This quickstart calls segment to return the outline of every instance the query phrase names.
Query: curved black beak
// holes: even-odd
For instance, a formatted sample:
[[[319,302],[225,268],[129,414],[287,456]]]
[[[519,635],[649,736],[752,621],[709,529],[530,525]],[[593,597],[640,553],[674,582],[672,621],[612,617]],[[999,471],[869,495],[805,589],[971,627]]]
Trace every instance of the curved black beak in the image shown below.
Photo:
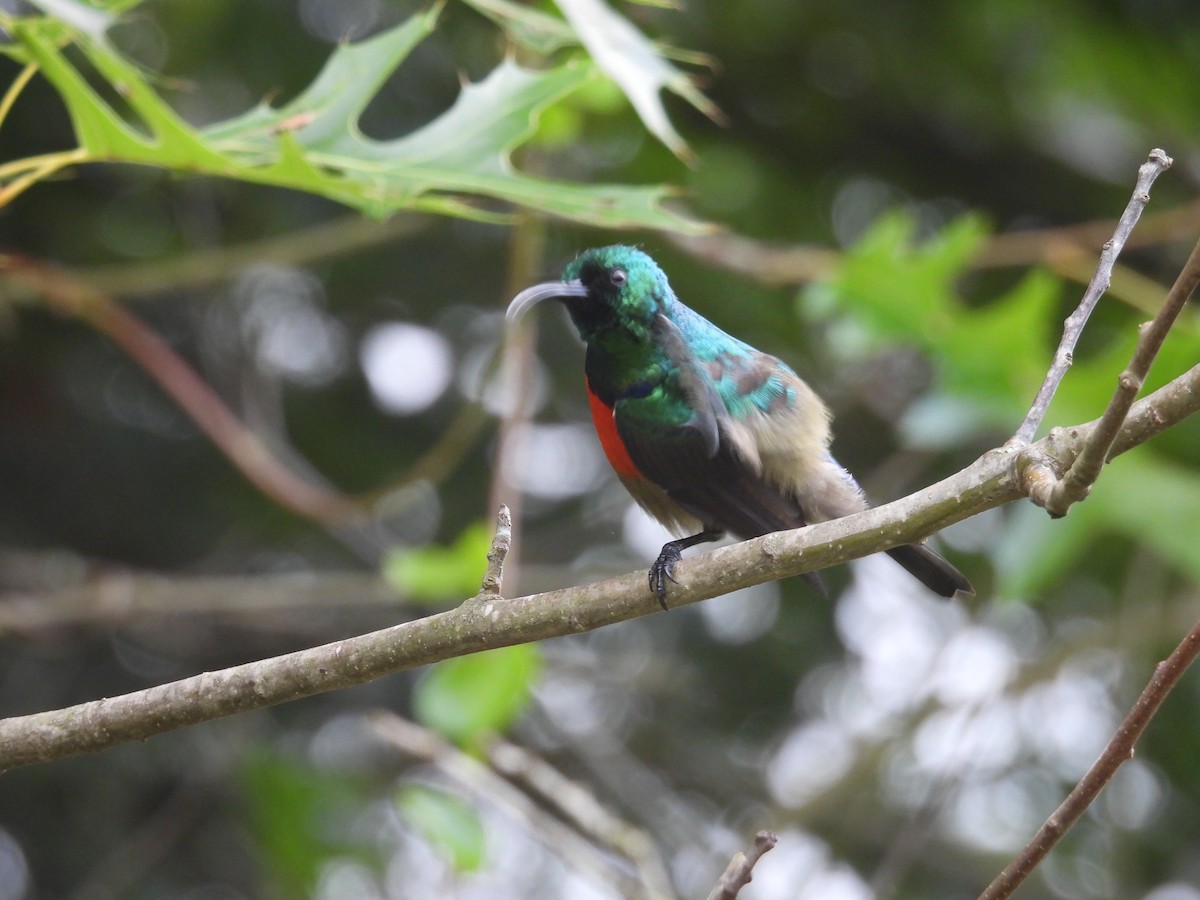
[[[544,300],[551,299],[565,299],[586,297],[589,291],[579,279],[569,281],[547,282],[534,285],[523,290],[514,297],[506,310],[506,321],[513,323],[523,316],[531,307]]]

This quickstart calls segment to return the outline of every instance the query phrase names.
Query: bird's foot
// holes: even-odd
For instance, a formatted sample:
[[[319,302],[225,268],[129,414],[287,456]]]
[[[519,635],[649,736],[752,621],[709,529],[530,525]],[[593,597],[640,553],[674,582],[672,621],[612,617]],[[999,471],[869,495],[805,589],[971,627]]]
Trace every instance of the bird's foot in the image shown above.
[[[655,595],[664,611],[669,609],[666,602],[666,589],[668,580],[677,583],[673,575],[675,565],[682,557],[680,549],[672,543],[667,543],[662,549],[659,555],[648,571],[648,580],[650,589]]]
[[[666,592],[666,581],[678,583],[674,577],[674,567],[682,558],[682,551],[698,544],[718,540],[723,536],[722,530],[714,527],[706,527],[703,531],[691,536],[672,541],[664,544],[657,559],[649,569],[648,576],[650,591],[654,593],[663,609],[667,611]]]

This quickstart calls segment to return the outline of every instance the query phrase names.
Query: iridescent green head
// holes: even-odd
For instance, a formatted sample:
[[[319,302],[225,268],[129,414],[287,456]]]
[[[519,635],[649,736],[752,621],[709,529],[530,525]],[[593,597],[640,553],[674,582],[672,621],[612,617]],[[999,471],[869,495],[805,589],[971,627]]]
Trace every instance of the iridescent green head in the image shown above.
[[[573,321],[584,340],[590,342],[610,334],[641,341],[649,341],[651,326],[657,314],[665,311],[675,299],[664,273],[648,255],[624,244],[585,250],[565,268],[561,281],[539,284],[522,291],[510,304],[507,315],[511,321],[519,317],[530,307],[544,299],[558,299],[564,302]]]

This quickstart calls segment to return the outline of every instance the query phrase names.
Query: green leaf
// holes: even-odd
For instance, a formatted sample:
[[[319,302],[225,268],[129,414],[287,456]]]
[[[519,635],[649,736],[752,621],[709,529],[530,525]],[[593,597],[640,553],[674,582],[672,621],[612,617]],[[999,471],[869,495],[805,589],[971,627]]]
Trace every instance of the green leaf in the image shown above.
[[[485,836],[483,827],[476,812],[459,798],[440,790],[418,785],[410,785],[401,789],[396,798],[397,808],[413,827],[422,833],[428,842],[446,856],[458,872],[475,871],[481,867],[485,858]]]
[[[1200,474],[1195,469],[1179,465],[1161,458],[1148,449],[1121,456],[1108,465],[1087,500],[1071,510],[1086,510],[1085,517],[1092,517],[1106,529],[1149,547],[1193,579],[1200,580],[1200,543],[1190,525],[1200,507]]]
[[[535,72],[507,59],[480,83],[466,85],[451,108],[415,133],[381,142],[363,136],[357,120],[387,78],[436,27],[437,7],[374,37],[336,49],[311,86],[280,109],[262,105],[232,119],[197,130],[186,123],[158,95],[140,69],[126,60],[98,34],[49,18],[14,21],[12,32],[64,99],[81,147],[95,160],[145,164],[184,172],[231,178],[311,192],[381,218],[400,210],[421,210],[488,221],[505,221],[505,212],[478,203],[485,198],[604,228],[643,228],[691,233],[708,227],[662,206],[671,191],[662,186],[585,185],[537,178],[513,169],[511,151],[533,139],[541,112],[596,77],[596,68],[578,60]],[[68,58],[61,41],[64,26],[108,85],[126,100],[133,116],[128,122],[106,102]]]
[[[1035,269],[1007,294],[978,307],[969,307],[958,298],[955,284],[987,237],[987,230],[981,218],[961,216],[933,238],[919,245],[914,242],[915,223],[911,216],[897,212],[882,216],[845,258],[836,276],[820,292],[837,298],[852,311],[855,325],[868,331],[874,342],[903,342],[924,350],[935,363],[942,378],[938,388],[951,398],[971,404],[971,423],[976,427],[1014,427],[1034,395],[1049,362],[1045,348],[1050,345],[1051,314],[1061,290],[1057,279]],[[918,407],[913,414],[926,417],[927,411]]]
[[[406,598],[414,601],[439,602],[474,594],[479,590],[486,568],[486,559],[493,533],[492,526],[483,521],[465,528],[451,547],[432,546],[393,550],[384,561],[382,571],[383,578]]]
[[[512,39],[527,49],[544,57],[566,47],[579,45],[579,38],[565,22],[529,6],[516,3],[511,0],[463,0],[469,5],[504,29]]]
[[[116,4],[106,4],[102,6],[68,0],[30,0],[31,4],[51,16],[55,17],[72,28],[96,38],[101,37],[112,23],[112,17],[103,9],[112,7]]]
[[[470,747],[488,735],[506,730],[527,706],[533,686],[541,673],[542,657],[536,646],[525,644],[491,650],[470,656],[448,660],[433,667],[419,683],[414,696],[414,708],[417,720],[461,746]]]
[[[845,257],[834,284],[838,292],[853,299],[856,313],[868,314],[874,328],[890,336],[924,337],[927,320],[948,320],[954,317],[953,285],[988,236],[988,230],[981,217],[962,215],[924,243],[918,244],[915,239],[916,223],[912,215],[896,210],[880,216]]]
[[[1200,472],[1166,461],[1148,448],[1119,457],[1107,466],[1086,501],[1075,505],[1064,519],[1052,520],[1045,512],[1027,503],[1017,508],[996,550],[999,592],[1003,598],[1029,600],[1072,570],[1102,534],[1126,537],[1133,544],[1151,548],[1166,562],[1193,579],[1200,579],[1200,545],[1190,528],[1179,525],[1193,520],[1200,505]]]
[[[671,64],[653,42],[601,0],[555,0],[595,62],[625,93],[647,129],[679,157],[689,159],[691,155],[687,145],[672,125],[662,102],[661,90],[671,91],[714,120],[722,119],[720,111],[696,86],[691,77]]]

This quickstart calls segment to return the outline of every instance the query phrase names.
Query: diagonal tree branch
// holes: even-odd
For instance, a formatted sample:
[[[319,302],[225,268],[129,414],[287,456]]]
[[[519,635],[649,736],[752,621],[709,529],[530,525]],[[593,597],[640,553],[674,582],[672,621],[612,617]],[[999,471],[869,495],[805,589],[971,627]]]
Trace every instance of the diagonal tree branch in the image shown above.
[[[45,298],[56,311],[83,320],[114,342],[152,377],[233,464],[256,488],[285,508],[317,522],[347,522],[363,518],[367,511],[361,503],[331,488],[305,480],[284,466],[243,422],[236,417],[215,392],[157,333],[118,303],[64,271],[38,261],[14,254],[0,254],[0,269]]]
[[[1158,315],[1150,322],[1142,325],[1131,361],[1119,377],[1114,394],[1083,450],[1064,477],[1055,484],[1043,506],[1053,515],[1063,516],[1071,505],[1085,498],[1110,456],[1111,449],[1131,406],[1141,390],[1151,366],[1176,319],[1200,282],[1200,241],[1195,246],[1169,293]],[[1040,503],[1040,498],[1032,497],[1035,501]]]
[[[491,758],[481,759],[460,749],[436,734],[393,713],[380,711],[369,717],[369,727],[386,746],[434,765],[450,780],[502,812],[579,871],[591,874],[602,884],[618,885],[622,896],[658,900],[676,897],[665,877],[651,884],[640,883],[634,871],[589,839],[595,836],[583,832],[549,813],[544,805],[497,770]]]
[[[1118,222],[1112,237],[1104,245],[1097,268],[1078,306],[1065,321],[1063,334],[1050,368],[1027,415],[1012,439],[1019,444],[1029,444],[1045,416],[1061,381],[1072,364],[1074,349],[1091,314],[1110,284],[1114,264],[1149,200],[1150,188],[1159,175],[1172,165],[1173,160],[1160,149],[1154,149],[1139,170],[1133,194]]]
[[[20,286],[24,291],[41,296],[52,309],[86,322],[118,346],[153,379],[257,490],[287,510],[324,525],[345,526],[363,522],[378,502],[417,480],[441,481],[454,469],[481,434],[488,417],[478,403],[466,406],[434,445],[400,476],[384,486],[359,496],[346,495],[329,485],[304,462],[293,460],[291,466],[235,414],[206,381],[160,336],[114,298],[85,279],[63,269],[18,254],[0,253],[0,278]],[[308,470],[308,478],[295,469]]]
[[[0,770],[101,750],[194,724],[363,683],[396,672],[487,649],[577,633],[656,612],[659,608],[641,571],[601,582],[509,600],[483,592],[455,609],[371,633],[276,657],[199,675],[129,694],[0,721]],[[1025,486],[1021,474],[1030,454],[1066,470],[1098,424],[1094,422],[1057,431],[1027,449],[1003,448],[991,451],[959,473],[906,498],[855,515],[792,531],[775,533],[681,562],[671,597],[673,605],[684,605],[754,584],[813,571],[925,537],[959,520],[1021,498]],[[1168,386],[1135,403],[1113,449],[1126,450],[1200,409],[1200,369],[1199,365]]]
[[[1101,755],[1069,795],[1043,824],[1030,842],[979,896],[979,900],[1001,900],[1010,896],[1084,812],[1115,774],[1119,766],[1133,757],[1134,745],[1171,690],[1200,653],[1200,621],[1192,628],[1168,658],[1157,665],[1151,679]]]

